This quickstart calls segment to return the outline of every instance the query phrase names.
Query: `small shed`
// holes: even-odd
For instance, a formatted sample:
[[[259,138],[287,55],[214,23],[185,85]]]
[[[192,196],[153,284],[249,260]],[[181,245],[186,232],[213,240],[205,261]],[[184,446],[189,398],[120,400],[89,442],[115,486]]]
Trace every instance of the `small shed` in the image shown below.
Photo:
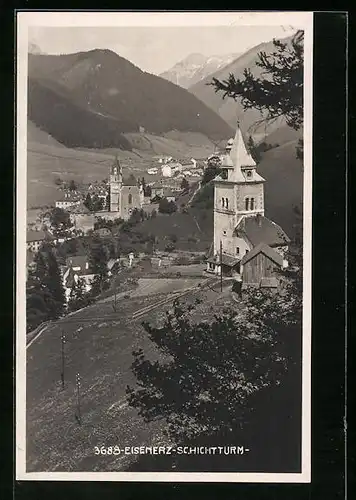
[[[280,254],[265,243],[261,243],[255,247],[245,255],[241,261],[243,280],[244,284],[260,286],[263,279],[268,278],[275,278],[278,276],[278,272],[283,266],[283,258]]]

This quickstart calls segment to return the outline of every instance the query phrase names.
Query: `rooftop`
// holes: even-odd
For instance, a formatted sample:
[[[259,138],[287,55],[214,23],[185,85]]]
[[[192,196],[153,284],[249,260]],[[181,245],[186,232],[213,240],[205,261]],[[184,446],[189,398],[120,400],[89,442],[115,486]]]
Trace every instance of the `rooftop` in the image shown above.
[[[241,263],[243,265],[250,261],[252,259],[257,255],[261,253],[262,253],[275,263],[280,266],[284,265],[283,264],[283,258],[281,255],[268,245],[264,243],[261,243],[255,247],[242,258]]]
[[[236,258],[229,255],[223,253],[222,256],[222,264],[226,266],[231,267],[235,266],[241,260],[238,258]],[[208,262],[220,264],[220,257],[221,256],[217,255],[216,256],[212,256],[207,259]]]
[[[284,246],[291,242],[289,238],[280,226],[270,220],[267,217],[260,215],[254,216],[244,216],[238,224],[235,229],[236,232],[245,234],[247,238],[254,247],[261,243],[264,243],[270,246]]]

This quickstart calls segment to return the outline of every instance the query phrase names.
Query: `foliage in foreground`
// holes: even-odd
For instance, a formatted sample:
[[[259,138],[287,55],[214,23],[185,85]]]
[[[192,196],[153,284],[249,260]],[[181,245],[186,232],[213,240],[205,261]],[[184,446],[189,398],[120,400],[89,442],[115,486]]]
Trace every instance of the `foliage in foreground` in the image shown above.
[[[30,330],[36,327],[44,321],[60,318],[65,309],[65,295],[60,271],[54,250],[51,245],[47,243],[43,245],[35,256],[33,264],[29,271],[26,286],[26,291],[27,299],[26,303],[27,313],[27,329]]]
[[[299,350],[301,327],[301,300],[296,294],[294,279],[286,279],[282,291],[275,295],[255,290],[247,292],[244,302],[244,314],[236,314],[236,310],[224,310],[210,322],[192,323],[189,315],[194,306],[183,307],[177,302],[167,316],[163,326],[157,327],[144,323],[144,327],[149,337],[162,353],[165,361],[150,361],[142,350],[135,351],[132,368],[138,382],[138,388],[127,388],[129,403],[139,410],[140,415],[147,421],[164,418],[168,424],[167,429],[169,439],[177,442],[218,437],[223,441],[241,432],[259,406],[258,395],[271,392],[283,385],[288,390],[288,377],[292,374],[298,378],[300,365]]]

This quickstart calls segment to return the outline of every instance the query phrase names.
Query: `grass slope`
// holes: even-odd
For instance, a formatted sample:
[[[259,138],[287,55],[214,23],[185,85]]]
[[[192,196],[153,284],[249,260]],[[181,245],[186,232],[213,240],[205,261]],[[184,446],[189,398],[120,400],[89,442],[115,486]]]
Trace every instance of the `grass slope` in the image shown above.
[[[127,60],[108,50],[94,50],[75,54],[54,56],[29,54],[29,78],[28,109],[30,119],[60,142],[68,146],[101,147],[115,146],[130,150],[130,145],[122,134],[126,132],[137,132],[141,126],[150,133],[159,135],[174,129],[185,132],[198,132],[215,139],[226,138],[231,135],[231,128],[216,113],[185,89],[154,75],[142,71]]]
[[[298,141],[295,140],[278,147],[270,150],[263,154],[262,160],[258,166],[258,172],[266,179],[265,188],[265,215],[280,225],[290,237],[294,235],[295,216],[293,212],[293,206],[297,205],[301,208],[303,201],[303,171],[301,161],[297,160],[295,154],[295,149]]]

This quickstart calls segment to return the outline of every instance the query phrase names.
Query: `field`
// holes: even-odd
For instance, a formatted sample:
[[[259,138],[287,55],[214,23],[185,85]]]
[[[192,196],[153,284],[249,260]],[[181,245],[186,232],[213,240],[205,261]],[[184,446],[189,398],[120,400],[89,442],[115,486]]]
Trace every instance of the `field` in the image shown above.
[[[140,281],[139,286],[131,295],[130,299],[121,298],[118,302],[118,310],[114,314],[112,298],[78,312],[48,327],[37,340],[27,347],[27,472],[52,471],[111,471],[124,470],[133,457],[94,455],[94,446],[135,446],[159,444],[165,442],[163,436],[164,422],[160,421],[150,424],[144,423],[135,410],[127,406],[125,395],[126,386],[136,384],[131,370],[132,350],[141,347],[155,360],[159,355],[151,343],[141,325],[143,318],[155,323],[163,319],[170,300],[178,293],[195,286],[205,278],[170,280],[155,279]],[[65,355],[65,389],[61,388],[60,378],[61,366],[61,332],[66,334]],[[81,378],[81,426],[76,419],[77,403],[75,380],[77,372]],[[187,297],[199,294],[204,300],[204,308],[209,301],[216,302],[217,292],[210,290],[197,292],[188,292]],[[161,304],[151,311],[149,306],[155,303]]]

